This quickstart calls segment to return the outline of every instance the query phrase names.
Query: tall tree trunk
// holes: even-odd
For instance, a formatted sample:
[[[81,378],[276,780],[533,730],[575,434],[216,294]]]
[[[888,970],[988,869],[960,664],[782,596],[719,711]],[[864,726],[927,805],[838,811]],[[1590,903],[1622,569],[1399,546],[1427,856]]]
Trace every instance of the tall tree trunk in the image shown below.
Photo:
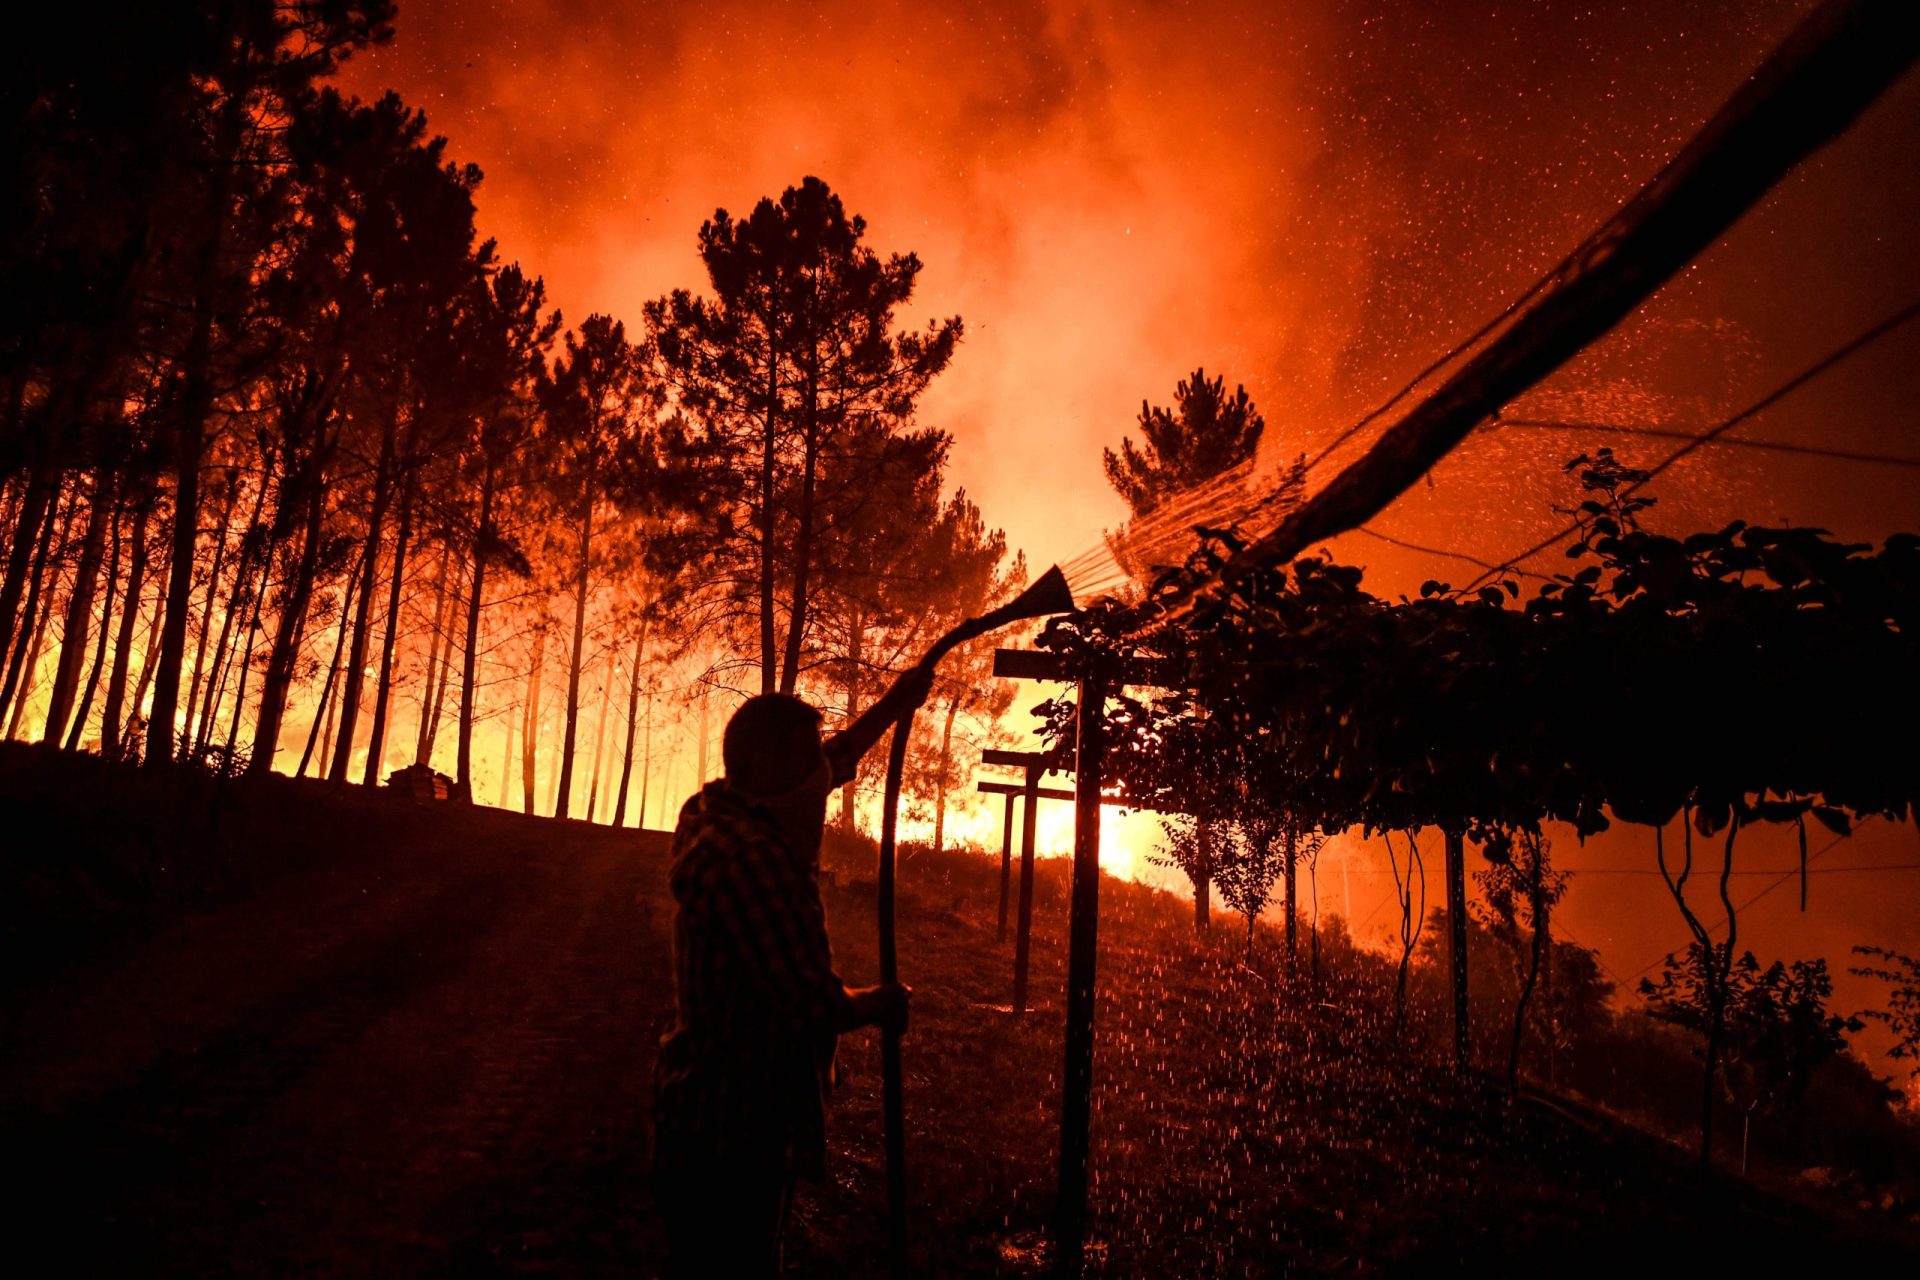
[[[213,341],[221,258],[225,251],[234,174],[233,159],[238,156],[246,125],[247,94],[229,89],[218,127],[207,207],[210,215],[194,269],[194,295],[189,336],[175,371],[179,388],[172,422],[174,493],[172,563],[160,637],[159,654],[146,764],[157,768],[172,760],[176,738],[176,719],[191,600],[192,570],[197,542],[199,510],[199,473],[205,446],[206,425],[214,404]],[[154,751],[151,740],[154,732],[165,735],[166,751]]]
[[[380,547],[392,484],[394,424],[389,421],[383,434],[383,443],[375,476],[363,553],[362,574],[354,608],[354,617],[342,691],[338,703],[339,732],[332,746],[332,757],[327,774],[329,781],[340,784],[346,781],[352,753],[369,638],[371,608],[378,572]]]
[[[245,698],[257,634],[260,629],[260,618],[270,581],[268,566],[263,561],[259,578],[248,613],[243,639],[240,645],[240,663],[234,703],[223,745],[224,756],[221,767],[230,770],[233,753],[237,742],[245,705]]]
[[[367,787],[379,786],[384,763],[385,740],[391,704],[393,667],[398,636],[403,622],[402,607],[405,572],[412,526],[414,499],[412,473],[409,469],[402,483],[394,552],[390,581],[385,629],[363,781]]]
[[[214,617],[214,605],[224,564],[232,513],[238,495],[233,485],[229,485],[214,540],[214,556],[207,581],[200,616],[199,634],[184,712],[180,718],[179,743],[169,730],[168,751],[173,752],[189,738],[193,728],[201,692],[208,644]],[[186,561],[188,574],[192,573],[193,561]],[[161,642],[164,648],[164,624]]]
[[[586,609],[590,575],[594,494],[594,480],[590,464],[586,478],[579,541],[579,564],[575,593],[572,645],[569,658],[564,727],[554,817],[565,818],[569,816],[578,728],[580,679],[585,660]]]
[[[54,593],[46,592],[44,606],[37,613],[27,646],[20,654],[23,660],[16,698],[11,707],[5,736],[9,739],[17,739],[21,736],[24,713],[36,684],[36,680],[46,638],[50,629]]]
[[[700,694],[699,740],[697,751],[698,786],[703,786],[711,777],[708,766],[708,746],[710,738],[710,688],[703,685]]]
[[[653,700],[650,696],[647,705],[644,735],[639,810],[636,826],[645,828],[648,809],[651,774],[651,747]]]
[[[845,687],[847,704],[846,721],[851,724],[859,715],[861,708],[865,622],[861,611],[856,604],[850,611]],[[859,765],[856,761],[856,776],[841,789],[840,829],[849,837],[856,831],[856,805],[859,786]]]
[[[334,693],[333,681],[329,681],[324,693],[329,696],[323,699],[321,710],[325,714],[316,719],[313,731],[319,734],[319,759],[331,761],[335,740],[335,732],[338,715],[339,698]],[[302,767],[297,776],[304,774],[305,762],[303,757]]]
[[[42,563],[43,576],[36,591],[29,594],[29,610],[31,628],[26,647],[15,654],[18,664],[9,674],[11,704],[5,737],[18,738],[21,734],[23,717],[37,683],[37,678],[45,643],[50,629],[61,573],[61,565],[55,560],[52,564],[51,580],[44,577],[46,564]],[[57,540],[62,550],[66,548],[73,510],[69,505]],[[0,695],[0,705],[6,705],[9,697]]]
[[[557,750],[557,744],[554,739],[558,731],[556,726],[546,726],[542,728],[541,739],[543,748],[551,755]],[[555,775],[555,785],[549,806],[549,815],[558,817],[558,774],[556,770]]]
[[[670,755],[663,768],[660,792],[665,801],[663,805],[663,815],[670,815],[675,812],[672,808],[672,801],[676,794],[676,760]]]
[[[186,615],[192,606],[194,583],[194,550],[200,517],[200,452],[204,446],[205,410],[181,413],[185,419],[175,431],[175,456],[173,460],[173,538],[167,575],[167,594],[159,628],[159,663],[154,671],[154,714],[147,719],[146,766],[156,769],[174,759],[180,699],[180,667],[186,656]],[[195,391],[196,402],[207,399],[206,391]]]
[[[42,738],[48,745],[59,745],[72,712],[86,656],[93,601],[108,530],[118,509],[111,472],[103,466],[96,472],[91,502],[73,582],[67,597],[60,644]]]
[[[516,743],[516,731],[518,722],[514,713],[518,708],[510,708],[505,716],[507,738],[503,755],[497,806],[503,809],[508,808]]]
[[[246,603],[257,595],[253,573],[257,563],[263,559],[256,533],[261,527],[270,475],[263,469],[248,522],[241,533],[241,552],[215,652],[215,665],[209,680],[208,695],[201,712],[196,748],[203,750],[211,740],[232,671],[233,647],[251,646],[251,633],[235,638],[232,634],[233,624],[250,616]],[[261,570],[265,576],[266,568],[262,563]]]
[[[451,636],[443,642],[441,660],[428,714],[428,729],[424,750],[420,756],[420,762],[430,766],[437,751],[438,733],[444,718],[447,692],[451,681],[452,663],[452,651]],[[457,581],[453,589],[457,595],[458,585]]]
[[[163,624],[165,598],[171,582],[172,567],[170,562],[161,565],[159,586],[153,610],[147,628],[140,673],[133,692],[128,719],[130,725],[138,723],[142,726],[142,741],[146,744],[151,744],[151,725],[141,709],[148,705],[149,692],[158,666],[160,632]],[[142,751],[150,750],[150,746],[142,745]]]
[[[449,602],[448,577],[451,570],[452,549],[443,541],[436,576],[434,620],[430,637],[427,667],[423,687],[415,756],[415,762],[430,766],[446,682],[446,670],[451,664],[451,643],[445,639]],[[456,579],[453,594],[457,594],[458,584]]]
[[[9,546],[11,546],[12,534],[23,502],[25,486],[25,476],[9,476],[0,481],[0,527]],[[13,438],[17,433],[17,424],[10,420],[6,428],[0,430],[0,439]],[[22,379],[18,376],[13,380],[16,387],[21,383]]]
[[[66,744],[67,751],[77,751],[80,747],[85,726],[90,716],[93,702],[106,661],[109,639],[112,629],[115,596],[114,585],[118,579],[122,545],[117,499],[116,508],[110,527],[110,542],[105,579],[105,589],[101,594],[101,614],[93,658],[72,721]]]
[[[279,740],[318,573],[319,553],[324,531],[325,487],[317,474],[309,477],[301,548],[282,598],[262,683],[260,708],[247,772],[258,777],[270,772],[279,750]]]
[[[38,545],[43,541],[43,530],[55,518],[59,495],[59,471],[49,463],[41,462],[28,472],[14,524],[4,580],[0,582],[0,669],[11,668],[15,644],[27,643],[25,627],[16,628],[16,620],[29,620],[33,612],[22,608],[22,596],[27,592]]]
[[[814,533],[814,506],[819,445],[817,421],[812,402],[816,392],[811,371],[807,380],[808,420],[804,441],[800,499],[797,513],[789,622],[780,685],[780,692],[792,694],[796,687],[808,610]]]
[[[528,679],[528,690],[524,705],[525,715],[521,738],[523,795],[524,811],[529,814],[537,813],[536,777],[540,717],[539,704],[544,651],[547,637],[546,628],[542,627],[536,632]]]
[[[364,553],[355,559],[341,595],[336,640],[312,719],[307,740],[294,776],[303,778],[318,741],[323,741],[319,757],[326,760],[332,739],[332,723],[335,712],[335,686],[341,671],[341,662],[347,639],[351,615],[347,604],[355,597],[359,579],[366,563]]]
[[[491,528],[495,478],[490,458],[483,472],[479,517],[474,540],[472,575],[466,615],[460,703],[457,728],[457,781],[469,795],[473,795],[473,766],[472,739],[477,691],[477,669],[481,613],[484,602],[487,539]],[[505,793],[503,788],[502,803],[504,808]]]
[[[776,451],[779,397],[779,364],[777,343],[770,340],[768,350],[768,400],[763,433],[760,484],[759,538],[760,542],[760,615],[761,693],[775,692],[776,673],[775,623],[774,608]]]
[[[131,659],[132,640],[141,615],[141,595],[149,560],[148,529],[153,501],[153,490],[143,485],[138,499],[131,536],[131,561],[123,611],[115,641],[113,662],[109,675],[101,729],[102,754],[110,759],[119,759],[122,730],[122,716]]]
[[[43,521],[29,569],[21,620],[24,624],[0,685],[0,713],[9,713],[6,737],[16,737],[22,709],[28,699],[34,668],[37,664],[53,595],[46,582],[46,571],[55,541],[64,546],[74,503],[70,501]]]
[[[587,811],[587,821],[594,822],[597,812],[597,802],[603,770],[606,724],[611,708],[611,697],[615,667],[613,652],[610,646],[607,661],[607,667],[602,686],[602,700],[597,721]]]
[[[618,786],[613,825],[619,827],[624,825],[633,763],[639,701],[647,627],[647,619],[643,616],[637,625],[628,695],[622,768]],[[638,825],[644,826],[644,806]]]
[[[949,706],[945,717],[936,787],[935,828],[933,845],[935,854],[944,852],[944,822],[946,801],[948,792],[948,775],[951,764],[951,739],[953,727],[962,694],[957,691],[949,700]]]

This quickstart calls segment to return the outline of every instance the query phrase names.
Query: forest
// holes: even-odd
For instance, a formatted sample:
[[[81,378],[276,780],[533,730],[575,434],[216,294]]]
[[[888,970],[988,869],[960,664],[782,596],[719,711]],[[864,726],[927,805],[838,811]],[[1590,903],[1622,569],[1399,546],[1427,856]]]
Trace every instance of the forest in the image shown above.
[[[649,771],[652,731],[695,732],[704,765],[710,690],[817,690],[853,715],[920,637],[1020,581],[1025,570],[963,492],[944,484],[949,436],[914,419],[916,399],[949,362],[964,329],[958,316],[916,332],[897,321],[921,267],[913,254],[878,255],[836,195],[814,178],[696,228],[707,280],[652,301],[632,321],[596,313],[567,325],[536,273],[504,261],[474,227],[480,171],[451,160],[421,113],[396,98],[350,101],[324,82],[338,62],[382,33],[386,7],[237,7],[230,27],[174,49],[166,16],[129,17],[118,50],[85,49],[83,66],[34,61],[15,83],[31,110],[10,219],[6,529],[0,708],[9,736],[156,764],[178,759],[236,775],[279,771],[377,785],[402,764],[440,765],[468,797],[620,825],[671,814]],[[995,713],[956,675],[940,737],[921,744],[913,791],[930,802],[954,778],[951,724],[977,736]],[[498,776],[476,774],[476,739],[491,735]],[[124,72],[137,64],[147,92],[130,93]]]
[[[1754,847],[1803,915],[1829,872],[1874,872],[1887,918],[1913,922],[1914,863],[1821,864],[1865,828],[1910,845],[1920,785],[1920,532],[1796,516],[1770,497],[1728,517],[1681,464],[1751,446],[1742,427],[1913,336],[1920,296],[1757,383],[1686,431],[1635,415],[1608,423],[1527,419],[1537,383],[1606,405],[1610,388],[1578,360],[1900,82],[1920,47],[1875,0],[1818,4],[1668,164],[1495,317],[1330,440],[1214,343],[1120,380],[1136,414],[1051,440],[1024,503],[1043,510],[1090,486],[1112,519],[1033,559],[1033,511],[980,498],[980,427],[955,386],[997,313],[957,315],[909,220],[870,221],[803,156],[745,204],[652,207],[693,273],[647,287],[625,315],[571,309],[524,244],[489,234],[494,186],[415,100],[352,78],[411,30],[391,0],[228,0],[64,14],[5,51],[0,357],[0,1121],[29,1192],[1,1220],[25,1257],[84,1272],[653,1273],[671,1235],[648,1178],[656,1042],[676,1019],[679,872],[735,710],[755,695],[796,695],[851,735],[922,671],[928,692],[832,800],[808,890],[840,974],[914,986],[912,1027],[842,1037],[825,1178],[780,1208],[790,1275],[1238,1275],[1665,1263],[1704,1248],[1733,1264],[1895,1265],[1920,1251],[1920,930],[1861,926],[1841,950],[1752,928]],[[1566,932],[1568,893],[1596,863],[1589,841],[1651,882],[1632,910],[1685,941],[1636,974]],[[1463,527],[1523,492],[1530,550],[1432,548],[1372,524],[1440,474]],[[1543,434],[1495,492],[1464,498],[1448,455],[1528,426]],[[1798,445],[1839,465],[1903,469],[1901,408],[1882,453]],[[1354,866],[1391,887],[1373,916],[1353,910]]]

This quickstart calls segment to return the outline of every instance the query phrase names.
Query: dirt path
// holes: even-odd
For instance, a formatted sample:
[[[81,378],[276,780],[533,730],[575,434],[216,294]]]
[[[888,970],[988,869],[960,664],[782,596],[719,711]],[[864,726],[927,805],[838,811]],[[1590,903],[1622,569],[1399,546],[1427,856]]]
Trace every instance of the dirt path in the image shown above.
[[[669,1013],[671,994],[642,984],[670,970],[657,887],[664,875],[664,838],[583,836],[550,850],[523,839],[495,851],[457,840],[339,862],[282,878],[255,900],[184,920],[120,957],[46,985],[13,1006],[0,1038],[0,1137],[16,1180],[5,1211],[9,1255],[44,1258],[63,1273],[244,1274],[303,1272],[633,1272],[636,1260],[657,1255],[645,1206],[645,1106],[653,1040]]]

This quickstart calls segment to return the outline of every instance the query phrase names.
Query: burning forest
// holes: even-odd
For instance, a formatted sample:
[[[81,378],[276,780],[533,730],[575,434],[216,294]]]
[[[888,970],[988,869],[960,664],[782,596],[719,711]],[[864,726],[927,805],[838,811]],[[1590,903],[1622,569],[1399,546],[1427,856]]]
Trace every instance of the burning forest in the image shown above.
[[[1914,504],[1920,23],[1893,1],[1148,6],[998,0],[964,16],[915,7],[225,0],[54,13],[8,48],[0,344],[0,1120],[14,1173],[4,1236],[21,1274],[1247,1275],[1910,1265],[1920,1254],[1920,795],[1920,507]]]

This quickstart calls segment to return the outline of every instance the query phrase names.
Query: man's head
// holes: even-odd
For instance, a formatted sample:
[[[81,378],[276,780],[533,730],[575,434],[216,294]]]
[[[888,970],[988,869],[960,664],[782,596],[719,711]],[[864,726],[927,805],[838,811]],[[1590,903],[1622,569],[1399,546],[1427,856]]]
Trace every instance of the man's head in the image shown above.
[[[778,693],[758,695],[745,701],[730,718],[723,737],[723,758],[728,784],[746,798],[772,811],[799,853],[813,855],[824,823],[825,803],[831,787],[831,768],[822,750],[819,712],[797,697]]]

